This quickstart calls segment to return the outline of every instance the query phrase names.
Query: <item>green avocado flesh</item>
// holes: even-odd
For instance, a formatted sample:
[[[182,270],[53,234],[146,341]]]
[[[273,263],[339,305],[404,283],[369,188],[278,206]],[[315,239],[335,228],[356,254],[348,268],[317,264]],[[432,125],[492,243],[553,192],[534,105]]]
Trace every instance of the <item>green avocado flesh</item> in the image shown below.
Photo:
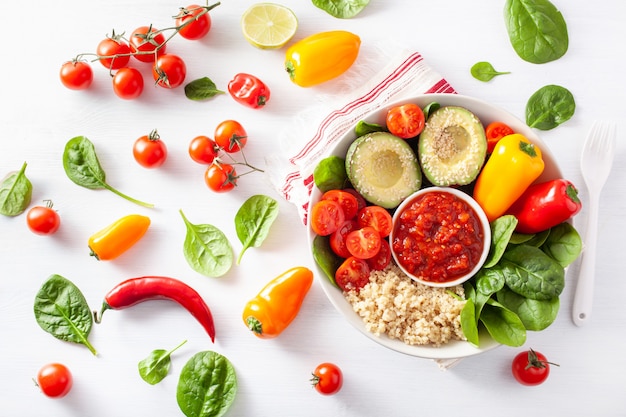
[[[483,125],[473,113],[463,107],[447,106],[439,109],[430,116],[419,138],[418,147],[419,161],[425,176],[433,185],[442,186],[465,185],[470,183],[476,179],[485,161],[487,149],[487,142]]]
[[[397,207],[404,199],[420,188],[422,180],[421,173],[415,152],[406,141],[386,132],[374,132],[357,138],[348,149],[346,156],[346,172],[354,188],[368,201],[373,204],[390,209]]]

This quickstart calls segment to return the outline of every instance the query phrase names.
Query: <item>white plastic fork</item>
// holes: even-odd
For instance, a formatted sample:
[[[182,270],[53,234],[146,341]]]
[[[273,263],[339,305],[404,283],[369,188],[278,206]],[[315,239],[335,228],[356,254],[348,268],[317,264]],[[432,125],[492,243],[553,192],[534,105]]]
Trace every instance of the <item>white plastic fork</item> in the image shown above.
[[[609,175],[613,161],[616,136],[615,123],[600,121],[594,121],[584,144],[581,156],[581,171],[588,191],[589,201],[587,208],[587,219],[584,240],[584,246],[577,285],[574,297],[572,316],[573,322],[578,326],[583,326],[588,322],[591,316],[594,289],[597,234],[599,203],[601,191]]]

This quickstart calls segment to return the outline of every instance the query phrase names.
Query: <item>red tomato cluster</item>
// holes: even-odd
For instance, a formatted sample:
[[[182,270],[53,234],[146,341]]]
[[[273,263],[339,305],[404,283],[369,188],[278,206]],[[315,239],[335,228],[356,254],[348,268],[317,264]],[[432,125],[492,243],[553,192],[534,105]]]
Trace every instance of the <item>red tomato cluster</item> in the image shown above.
[[[352,189],[331,190],[324,193],[321,198],[311,209],[310,222],[312,229],[316,234],[329,237],[330,247],[335,254],[344,260],[335,273],[335,281],[342,290],[347,291],[360,288],[369,282],[369,275],[372,270],[381,270],[388,266],[391,260],[391,253],[388,238],[392,228],[392,216],[387,210],[379,206],[371,205],[366,205],[365,199]]]

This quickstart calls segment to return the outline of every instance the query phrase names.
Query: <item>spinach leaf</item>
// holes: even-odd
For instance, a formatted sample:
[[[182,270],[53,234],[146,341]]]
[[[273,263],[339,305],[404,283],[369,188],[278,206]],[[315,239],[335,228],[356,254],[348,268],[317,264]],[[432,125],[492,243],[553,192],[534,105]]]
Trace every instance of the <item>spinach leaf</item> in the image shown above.
[[[363,136],[370,133],[381,132],[386,131],[386,127],[379,124],[366,122],[362,120],[356,123],[354,130],[355,134],[357,137]]]
[[[234,367],[227,358],[220,354],[210,351],[204,351],[195,354],[185,365],[181,371],[177,388],[177,402],[182,412],[188,417],[216,417],[223,416],[234,402],[237,391],[237,379]]]
[[[532,235],[526,235],[531,237],[523,242],[525,245],[532,246],[539,248],[540,247],[544,244],[548,237],[550,233],[550,230],[548,229]]]
[[[34,311],[37,322],[42,329],[61,340],[85,345],[96,356],[96,350],[87,339],[93,324],[92,312],[84,296],[78,287],[67,279],[59,275],[54,274],[46,281],[36,295],[34,306]]]
[[[171,363],[171,354],[185,344],[186,340],[171,350],[169,351],[158,349],[153,351],[145,358],[138,363],[138,370],[140,375],[143,380],[152,385],[156,384],[163,380],[167,375],[169,371]]]
[[[278,202],[270,197],[263,195],[255,195],[246,200],[236,214],[235,219],[236,234],[243,245],[243,247],[237,260],[237,264],[239,264],[245,251],[250,247],[259,247],[266,238],[269,233],[270,228],[277,217],[279,212],[279,207]]]
[[[345,159],[337,156],[330,156],[321,160],[314,169],[313,174],[315,185],[323,192],[324,192],[334,189],[342,189],[347,185],[348,181],[347,173],[346,172]]]
[[[525,243],[531,241],[535,236],[535,234],[526,234],[522,233],[514,232],[511,236],[509,243],[515,245]]]
[[[518,221],[516,217],[512,215],[505,215],[496,219],[490,223],[491,233],[491,246],[488,257],[483,266],[485,268],[490,268],[497,264],[506,249],[518,223]]]
[[[501,75],[510,74],[510,72],[501,72],[496,70],[490,62],[481,61],[473,65],[470,70],[471,75],[476,79],[480,81],[487,82],[497,76]]]
[[[542,130],[549,130],[554,128],[570,119],[575,113],[576,106],[574,98],[571,92],[565,88],[557,85],[547,85],[536,91],[529,99],[527,103],[525,113],[527,125]]]
[[[316,263],[322,270],[333,285],[337,286],[335,279],[335,273],[342,262],[342,258],[336,255],[330,246],[329,237],[325,236],[316,235],[312,245],[313,257]]]
[[[146,203],[135,199],[124,194],[110,186],[106,181],[106,175],[99,162],[93,143],[87,138],[83,136],[78,136],[69,140],[65,147],[63,155],[63,164],[65,172],[69,179],[78,185],[90,189],[106,189],[127,200],[136,204],[149,208],[153,207],[153,204]]]
[[[506,287],[497,292],[497,299],[503,306],[517,314],[527,330],[537,331],[543,330],[552,324],[557,317],[560,305],[559,297],[557,297],[547,300],[536,300],[524,297],[514,292]]]
[[[185,85],[184,89],[185,95],[188,99],[196,101],[201,101],[209,99],[217,95],[226,93],[223,91],[218,89],[215,84],[209,77],[204,77],[199,79],[194,80],[189,83]]]
[[[232,247],[223,232],[214,226],[209,224],[193,224],[187,219],[182,210],[179,210],[186,227],[186,236],[184,242],[183,250],[185,258],[190,266],[197,272],[206,276],[213,277],[218,277],[223,275],[230,270],[234,259]]]
[[[426,121],[428,120],[429,116],[441,107],[440,103],[436,102],[431,102],[422,109],[424,114],[424,117]]]
[[[467,341],[477,347],[479,346],[479,340],[478,319],[476,316],[476,312],[474,303],[472,299],[468,298],[465,302],[465,304],[461,311],[460,316],[461,327],[464,335],[466,337]]]
[[[480,318],[488,332],[495,341],[502,344],[515,347],[522,346],[526,340],[526,329],[520,318],[514,313],[495,301],[491,300],[484,308]]]
[[[505,22],[511,44],[521,59],[532,63],[541,64],[556,60],[563,56],[568,51],[568,32],[566,23],[562,15],[549,0],[506,0],[504,12]]]
[[[369,4],[369,0],[312,0],[312,3],[317,7],[325,11],[334,17],[345,19],[352,18],[358,14]]]
[[[564,268],[576,260],[582,251],[583,242],[580,236],[576,229],[570,224],[565,222],[551,228],[548,237],[541,247],[546,254],[557,261]]]
[[[32,195],[32,184],[25,174],[27,164],[25,161],[18,172],[14,172],[8,175],[0,184],[0,214],[7,216],[16,216],[24,212],[30,203]]]
[[[525,297],[540,300],[548,300],[559,296],[563,289],[565,284],[564,269],[553,259],[544,253],[541,249],[523,244],[506,251],[501,261],[502,270],[506,281],[506,285],[512,290]]]

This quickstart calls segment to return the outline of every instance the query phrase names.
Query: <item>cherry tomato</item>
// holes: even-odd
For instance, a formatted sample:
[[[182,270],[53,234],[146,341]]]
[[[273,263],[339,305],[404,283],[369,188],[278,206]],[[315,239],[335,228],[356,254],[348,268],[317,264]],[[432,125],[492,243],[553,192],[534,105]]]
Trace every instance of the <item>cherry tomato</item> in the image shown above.
[[[487,151],[489,154],[492,153],[494,148],[500,139],[503,137],[514,133],[513,129],[504,123],[495,121],[491,123],[485,128],[485,132],[488,146]]]
[[[189,154],[192,159],[196,162],[202,164],[211,164],[218,155],[219,148],[215,142],[210,138],[206,136],[201,135],[196,137],[190,142],[189,147]]]
[[[344,188],[343,191],[347,192],[353,195],[357,199],[358,205],[358,210],[360,210],[365,207],[367,203],[364,197],[358,192],[355,189],[351,188]]]
[[[404,139],[412,138],[420,134],[424,128],[425,122],[424,114],[422,110],[418,105],[411,103],[405,104],[393,107],[388,112],[386,118],[386,125],[390,133]]]
[[[129,67],[125,67],[118,70],[113,77],[113,89],[116,95],[121,98],[127,100],[135,99],[141,95],[143,91],[144,85],[143,77],[139,70]]]
[[[205,173],[205,182],[210,189],[216,192],[227,192],[232,190],[237,184],[237,174],[233,166],[229,164],[213,162],[208,168]]]
[[[28,211],[26,218],[29,229],[37,234],[46,235],[54,234],[58,229],[60,225],[60,217],[57,212],[52,208],[54,204],[49,200],[45,200],[45,206],[35,206]]]
[[[54,398],[61,398],[68,394],[72,387],[73,383],[73,378],[71,372],[65,365],[57,363],[53,363],[43,366],[38,372],[36,382],[39,387],[46,396]]]
[[[380,249],[376,255],[366,260],[371,270],[382,271],[390,264],[392,257],[390,245],[386,239],[382,239]]]
[[[530,349],[527,351],[521,352],[515,356],[512,362],[512,374],[518,382],[524,385],[532,386],[541,384],[548,378],[550,371],[550,365],[559,366],[556,364],[550,363],[542,353]]]
[[[166,145],[161,139],[156,129],[149,134],[139,137],[135,142],[133,146],[133,155],[136,161],[142,166],[146,168],[156,168],[160,166],[165,162],[168,153]]]
[[[351,254],[348,250],[346,246],[346,239],[348,234],[358,228],[357,222],[351,219],[349,220],[345,220],[343,224],[334,232],[330,236],[329,240],[332,251],[337,255],[343,258],[347,258],[351,256]]]
[[[234,153],[239,151],[244,148],[247,142],[247,132],[240,123],[234,120],[225,120],[218,124],[215,130],[214,138],[217,145],[229,153]]]
[[[354,256],[360,259],[368,259],[374,257],[379,251],[381,247],[381,237],[377,230],[370,226],[365,226],[367,227],[360,228],[349,233],[346,238],[346,246],[349,252]]]
[[[360,259],[352,256],[343,261],[335,273],[335,281],[340,288],[344,291],[359,290],[367,284],[369,280],[371,270],[366,260]]]
[[[340,368],[336,365],[332,363],[322,363],[316,367],[312,374],[311,381],[314,387],[320,394],[327,395],[332,395],[338,393],[343,384],[343,374]]]
[[[379,206],[367,206],[359,211],[357,215],[357,220],[360,228],[370,226],[377,230],[383,238],[390,235],[392,228],[392,216],[387,210]]]
[[[151,26],[141,26],[133,31],[130,37],[130,46],[135,58],[140,61],[148,63],[155,62],[155,50],[159,48],[156,52],[157,57],[164,54],[166,50],[166,40],[164,34]]]
[[[206,8],[194,4],[181,9],[175,21],[176,26],[181,26],[186,23],[185,27],[180,28],[178,33],[184,38],[190,40],[197,40],[202,38],[209,33],[211,26],[211,18],[207,10],[204,14]]]
[[[351,219],[355,217],[357,213],[358,209],[358,202],[356,197],[352,194],[348,192],[340,190],[329,190],[322,195],[321,200],[333,200],[338,202],[341,206],[344,212],[344,217],[347,219]]]
[[[345,217],[341,205],[335,201],[331,200],[321,200],[313,205],[310,215],[310,221],[312,229],[315,233],[322,236],[326,236],[330,235],[337,230],[345,222]]]
[[[157,58],[157,60],[153,68],[153,76],[158,85],[165,88],[175,88],[183,84],[186,76],[186,65],[183,59],[177,55],[171,54],[163,54]]]
[[[68,61],[61,66],[60,73],[60,78],[63,85],[67,88],[74,90],[80,90],[87,89],[91,84],[93,80],[93,71],[91,67],[87,62],[81,61]]]
[[[130,54],[131,50],[129,45],[118,36],[114,34],[113,35],[102,40],[97,46],[96,51],[97,55],[101,57],[110,57],[108,58],[100,58],[100,63],[106,68],[112,70],[119,69],[126,66],[130,59]]]

